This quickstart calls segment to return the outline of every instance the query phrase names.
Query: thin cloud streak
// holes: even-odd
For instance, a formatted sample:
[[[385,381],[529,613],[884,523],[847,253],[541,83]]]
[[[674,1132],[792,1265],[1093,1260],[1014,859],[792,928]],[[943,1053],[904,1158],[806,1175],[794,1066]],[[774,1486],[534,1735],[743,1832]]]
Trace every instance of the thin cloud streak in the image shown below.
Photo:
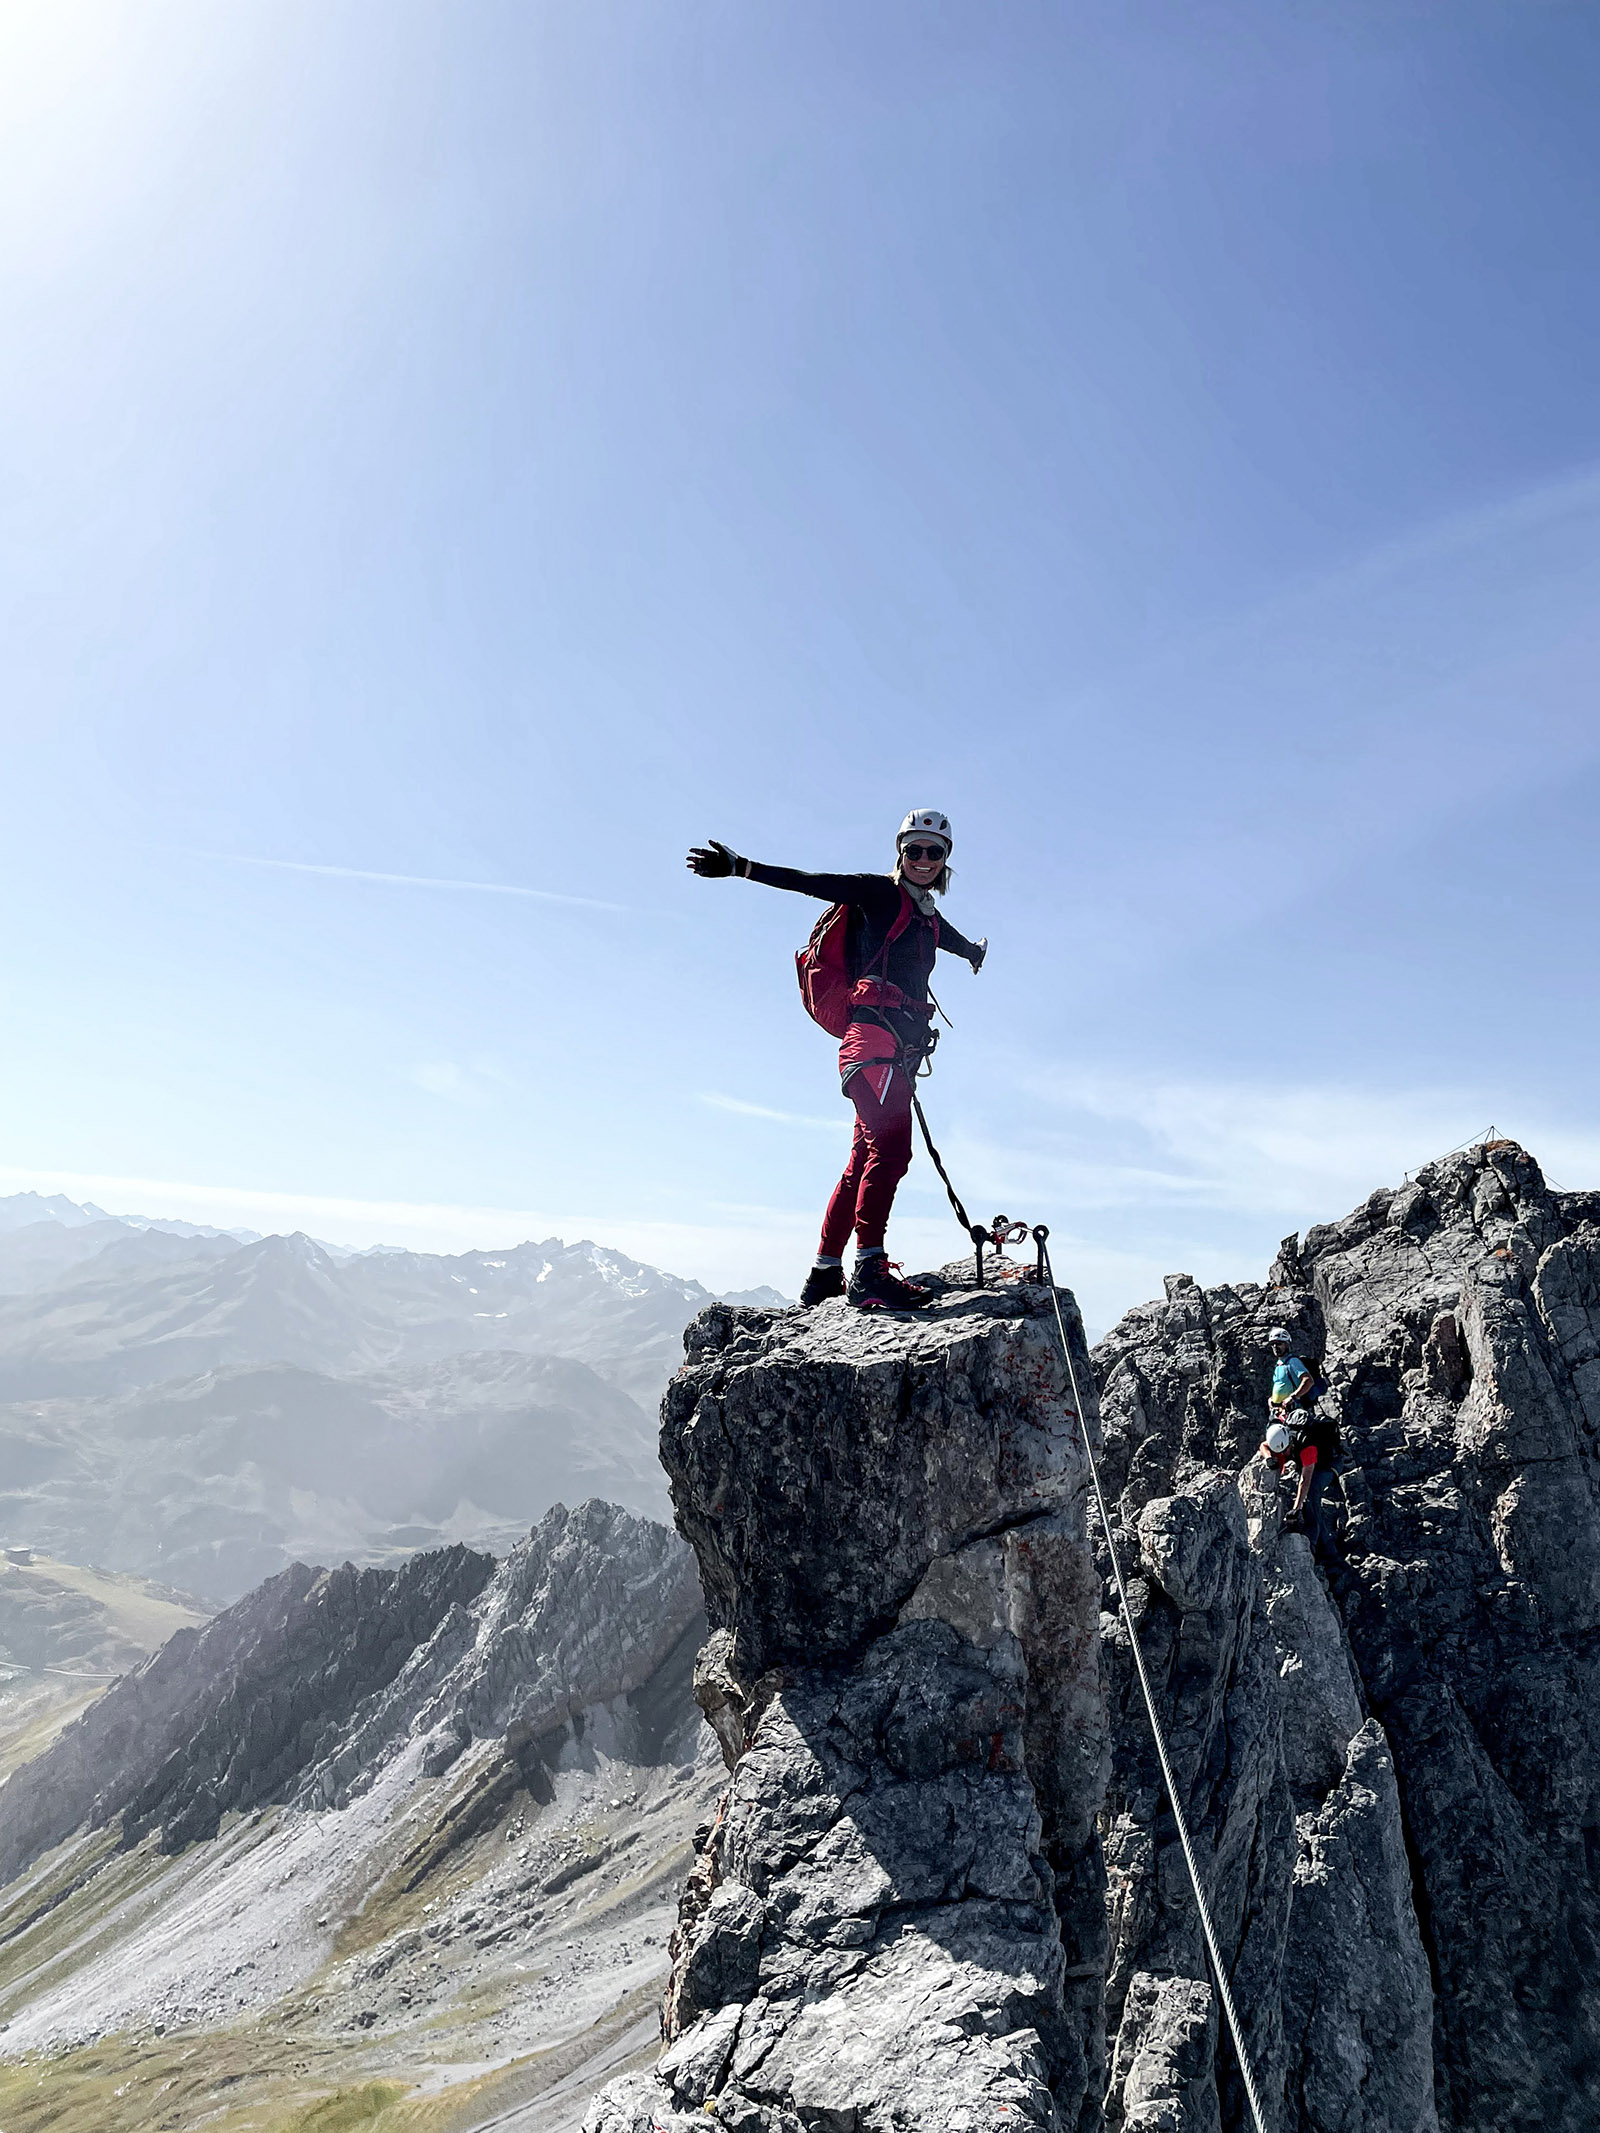
[[[193,856],[219,859],[228,864],[393,885],[502,895],[616,913],[625,912],[628,907],[612,902],[526,886],[448,878],[424,877],[326,864],[299,862],[237,854],[197,854]]]
[[[831,1119],[787,1112],[713,1092],[701,1092],[700,1100],[710,1107],[738,1115],[791,1126],[838,1133],[848,1121],[847,1113]]]
[[[1600,1175],[1600,1140],[1590,1128],[1535,1114],[1511,1092],[1490,1087],[1377,1089],[1352,1086],[1038,1075],[1033,1091],[1060,1109],[1064,1130],[1102,1144],[1090,1157],[1057,1148],[1044,1159],[1074,1181],[1085,1203],[1105,1207],[1198,1204],[1259,1217],[1273,1213],[1335,1219],[1379,1183],[1394,1186],[1422,1164],[1495,1131],[1517,1138],[1564,1187]],[[1122,1160],[1105,1152],[1098,1128],[1121,1128],[1128,1137]]]

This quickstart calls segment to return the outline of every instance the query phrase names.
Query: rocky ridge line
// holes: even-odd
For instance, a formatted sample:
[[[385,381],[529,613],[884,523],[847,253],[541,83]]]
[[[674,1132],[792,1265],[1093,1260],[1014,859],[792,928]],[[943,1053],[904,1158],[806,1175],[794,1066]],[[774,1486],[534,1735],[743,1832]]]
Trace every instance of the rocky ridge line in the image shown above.
[[[1600,1409],[1600,1194],[1554,1192],[1521,1147],[1497,1142],[1448,1157],[1283,1248],[1267,1282],[1201,1287],[1179,1274],[1095,1350],[1106,1476],[1130,1598],[1272,2133],[1586,2133],[1600,2113]],[[827,1306],[802,1318],[705,1313],[664,1409],[662,1452],[715,1624],[696,1690],[723,1744],[732,1780],[684,1895],[660,2066],[598,2099],[587,2133],[662,2133],[710,2107],[742,2133],[866,2133],[1019,2124],[1128,2133],[1214,2133],[1246,2123],[1238,2072],[1218,2025],[1197,1919],[1098,1535],[1099,1662],[1075,1562],[1090,1546],[1057,1377],[1026,1290],[944,1296],[929,1318],[863,1323]],[[1283,1524],[1284,1493],[1257,1457],[1272,1371],[1268,1329],[1283,1321],[1306,1356],[1326,1357],[1345,1442],[1337,1557],[1324,1568]],[[1026,1445],[1047,1514],[1035,1521],[999,1478]]]
[[[1523,1149],[1501,1141],[1445,1158],[1338,1222],[1286,1241],[1267,1283],[1210,1287],[1169,1276],[1166,1298],[1127,1315],[1096,1350],[1108,1477],[1125,1546],[1140,1569],[1140,1635],[1157,1658],[1193,1819],[1209,1831],[1220,1900],[1243,1911],[1249,2001],[1279,2133],[1579,2132],[1600,2121],[1600,2005],[1591,1986],[1600,1925],[1600,1214],[1595,1195],[1554,1193]],[[1116,1745],[1106,1844],[1113,1916],[1107,2012],[1114,2039],[1108,2123],[1178,2132],[1240,2121],[1228,2053],[1219,2051],[1169,1821],[1160,1807],[1118,1633],[1108,1640]],[[1281,1320],[1307,1355],[1326,1353],[1344,1440],[1340,1560],[1324,1575],[1304,1539],[1281,1532],[1282,1499],[1254,1454],[1271,1376],[1267,1330]]]
[[[557,1505],[503,1564],[460,1547],[419,1553],[399,1570],[290,1568],[197,1630],[181,1630],[148,1662],[115,1684],[47,1750],[0,1787],[0,1886],[79,1828],[101,1829],[119,1818],[124,1846],[155,1832],[168,1853],[215,1836],[224,1815],[287,1800],[312,1811],[345,1804],[401,1753],[414,1746],[422,1776],[441,1776],[475,1743],[499,1746],[473,1776],[440,1843],[448,1849],[475,1831],[521,1787],[549,1797],[548,1772],[575,1731],[599,1724],[612,1751],[649,1753],[687,1703],[693,1650],[704,1627],[689,1551],[665,1528],[594,1500],[571,1512]]]
[[[128,1844],[157,1828],[165,1851],[214,1835],[224,1813],[279,1798],[309,1761],[334,1739],[363,1699],[386,1684],[447,1613],[476,1599],[494,1571],[493,1560],[459,1547],[415,1557],[399,1571],[291,1567],[198,1629],[180,1631],[143,1665],[118,1681],[40,1757],[0,1788],[0,1885],[82,1825],[101,1829],[120,1815]]]
[[[453,1607],[382,1692],[373,1696],[330,1753],[305,1772],[295,1802],[309,1810],[342,1806],[369,1786],[376,1772],[413,1739],[419,1744],[424,1776],[447,1773],[474,1742],[500,1741],[503,1753],[478,1779],[472,1823],[521,1786],[548,1799],[548,1775],[573,1737],[603,1726],[607,1752],[653,1762],[663,1734],[680,1726],[689,1695],[693,1654],[706,1622],[690,1553],[670,1530],[594,1499],[570,1513],[556,1505],[498,1569],[475,1607]]]

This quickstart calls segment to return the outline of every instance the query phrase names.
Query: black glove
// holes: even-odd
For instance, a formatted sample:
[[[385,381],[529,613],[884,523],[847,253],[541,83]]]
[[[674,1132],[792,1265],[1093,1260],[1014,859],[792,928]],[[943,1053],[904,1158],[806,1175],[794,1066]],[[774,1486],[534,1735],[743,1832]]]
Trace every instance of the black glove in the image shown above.
[[[737,872],[744,873],[747,863],[723,843],[711,839],[709,847],[694,847],[687,856],[686,864],[690,871],[702,878],[725,878]]]
[[[971,967],[975,975],[981,969],[987,953],[987,940],[984,936],[975,945],[974,953],[971,959]]]
[[[1306,1529],[1304,1514],[1291,1511],[1283,1520],[1281,1530],[1287,1534],[1297,1534],[1304,1535]]]

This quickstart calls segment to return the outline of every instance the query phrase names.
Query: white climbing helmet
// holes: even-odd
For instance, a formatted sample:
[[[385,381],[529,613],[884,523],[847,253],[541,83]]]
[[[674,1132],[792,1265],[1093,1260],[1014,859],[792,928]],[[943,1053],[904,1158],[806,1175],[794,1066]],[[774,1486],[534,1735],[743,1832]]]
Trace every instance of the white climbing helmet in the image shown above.
[[[903,846],[908,838],[919,835],[930,835],[939,837],[949,850],[953,845],[953,837],[948,817],[937,809],[914,809],[905,817],[897,836],[897,851]]]
[[[1274,1422],[1268,1427],[1265,1440],[1269,1450],[1276,1456],[1281,1456],[1289,1450],[1292,1440],[1290,1430],[1282,1422]]]
[[[1289,1330],[1281,1326],[1271,1329],[1268,1336],[1269,1344],[1275,1345],[1280,1343],[1292,1347],[1293,1337]]]

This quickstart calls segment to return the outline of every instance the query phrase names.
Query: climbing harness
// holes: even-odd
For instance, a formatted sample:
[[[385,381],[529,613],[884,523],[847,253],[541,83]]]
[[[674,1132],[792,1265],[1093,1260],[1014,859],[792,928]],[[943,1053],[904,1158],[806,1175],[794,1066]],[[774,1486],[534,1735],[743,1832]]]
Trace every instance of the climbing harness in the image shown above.
[[[975,1246],[977,1286],[983,1287],[983,1256],[986,1245],[997,1251],[1030,1235],[1037,1248],[1036,1266],[1025,1270],[1024,1278],[1047,1286],[1103,1532],[1144,1703],[1168,1799],[1181,1843],[1213,1976],[1244,2085],[1255,2133],[1267,2133],[1255,2078],[1214,1927],[1145,1662],[1120,1561],[1048,1250],[1048,1228],[1041,1223],[1029,1231],[1026,1225],[998,1215],[989,1229],[970,1221],[933,1142],[913,1083],[913,1104],[923,1138],[957,1218]]]

